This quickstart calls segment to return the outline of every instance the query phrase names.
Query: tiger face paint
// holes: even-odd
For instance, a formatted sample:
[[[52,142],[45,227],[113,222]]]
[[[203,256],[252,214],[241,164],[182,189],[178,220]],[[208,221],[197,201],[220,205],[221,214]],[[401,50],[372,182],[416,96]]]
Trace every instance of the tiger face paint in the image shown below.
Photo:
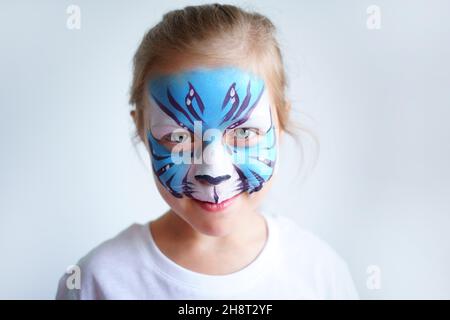
[[[158,76],[151,79],[148,85],[148,95],[150,103],[150,121],[147,135],[153,171],[158,180],[173,196],[180,198],[184,196],[211,203],[219,203],[243,192],[252,193],[260,190],[273,174],[277,153],[276,134],[271,112],[269,96],[264,81],[255,75],[237,68],[194,69],[181,73]]]

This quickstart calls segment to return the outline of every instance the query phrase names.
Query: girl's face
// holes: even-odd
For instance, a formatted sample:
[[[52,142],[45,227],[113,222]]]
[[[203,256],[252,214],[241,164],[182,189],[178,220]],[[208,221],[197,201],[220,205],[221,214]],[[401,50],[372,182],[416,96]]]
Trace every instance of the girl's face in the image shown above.
[[[198,231],[205,234],[218,236],[227,234],[233,230],[245,215],[252,214],[259,206],[266,193],[275,169],[278,145],[278,120],[269,95],[269,91],[263,79],[247,71],[234,67],[216,67],[210,68],[198,67],[183,71],[158,74],[151,77],[147,85],[148,106],[145,117],[146,121],[145,132],[153,170],[159,191],[172,210]]]

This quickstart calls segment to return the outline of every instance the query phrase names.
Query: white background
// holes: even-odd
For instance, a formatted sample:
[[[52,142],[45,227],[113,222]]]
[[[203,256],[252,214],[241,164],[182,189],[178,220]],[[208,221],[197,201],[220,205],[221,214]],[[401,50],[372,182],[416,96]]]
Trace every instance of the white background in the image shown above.
[[[450,90],[450,1],[284,1],[236,1],[241,7],[265,13],[277,25],[290,83],[289,94],[293,101],[297,121],[309,127],[321,142],[317,166],[306,176],[293,174],[300,164],[299,152],[291,152],[296,145],[288,138],[283,146],[280,175],[265,208],[292,217],[330,243],[347,260],[361,298],[450,298],[450,152],[449,148]],[[91,1],[2,1],[0,5],[0,148],[0,298],[54,298],[57,281],[66,268],[102,241],[113,236],[133,222],[144,222],[156,217],[167,209],[154,186],[147,155],[142,152],[140,159],[131,142],[132,124],[127,103],[131,74],[131,58],[145,31],[160,20],[163,13],[198,1],[132,1]],[[81,7],[81,30],[70,30],[66,28],[67,8],[72,3]],[[366,25],[368,5],[377,4],[381,10],[381,30],[369,30]],[[381,289],[367,289],[367,268],[376,264],[381,270]],[[306,162],[312,162],[314,151],[308,137],[302,135]]]

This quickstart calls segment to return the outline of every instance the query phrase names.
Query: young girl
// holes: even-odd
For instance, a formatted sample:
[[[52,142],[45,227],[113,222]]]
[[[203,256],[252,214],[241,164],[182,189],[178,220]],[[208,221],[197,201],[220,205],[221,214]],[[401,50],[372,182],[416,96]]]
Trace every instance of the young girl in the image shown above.
[[[130,102],[135,108],[131,114],[137,129],[137,135],[147,147],[157,188],[171,209],[157,219],[143,225],[135,224],[93,250],[78,263],[81,279],[81,287],[70,285],[71,277],[65,274],[59,281],[57,299],[354,299],[357,295],[345,262],[325,243],[280,213],[272,214],[260,212],[260,203],[266,196],[277,170],[280,137],[288,130],[289,104],[285,96],[286,83],[281,54],[274,34],[275,28],[267,18],[259,14],[246,12],[234,6],[215,4],[189,7],[167,13],[160,22],[145,35],[135,55],[133,79]]]

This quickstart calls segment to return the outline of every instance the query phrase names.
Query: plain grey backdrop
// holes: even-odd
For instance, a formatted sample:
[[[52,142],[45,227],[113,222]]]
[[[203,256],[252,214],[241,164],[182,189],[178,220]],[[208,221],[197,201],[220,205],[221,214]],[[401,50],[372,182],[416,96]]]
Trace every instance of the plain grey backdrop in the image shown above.
[[[264,209],[290,216],[331,244],[348,263],[361,298],[450,298],[450,152],[449,148],[450,88],[450,1],[297,1],[229,1],[265,14],[276,24],[289,78],[289,95],[293,102],[296,120],[314,132],[320,142],[320,153],[314,170],[304,165],[299,174],[294,174],[302,161],[296,143],[287,138],[282,146],[281,169]],[[131,141],[133,128],[127,103],[133,54],[145,32],[169,10],[205,1],[0,1],[0,133],[1,148],[0,169],[0,298],[54,298],[57,282],[66,269],[95,246],[135,222],[147,222],[168,209],[155,188],[147,156],[141,147],[135,150]],[[81,9],[81,29],[67,29],[67,8],[73,4]],[[313,163],[315,149],[310,137],[302,134],[305,163]],[[372,14],[366,10],[374,4],[380,9],[380,29],[371,29],[366,23]],[[374,270],[380,286],[370,286]]]

